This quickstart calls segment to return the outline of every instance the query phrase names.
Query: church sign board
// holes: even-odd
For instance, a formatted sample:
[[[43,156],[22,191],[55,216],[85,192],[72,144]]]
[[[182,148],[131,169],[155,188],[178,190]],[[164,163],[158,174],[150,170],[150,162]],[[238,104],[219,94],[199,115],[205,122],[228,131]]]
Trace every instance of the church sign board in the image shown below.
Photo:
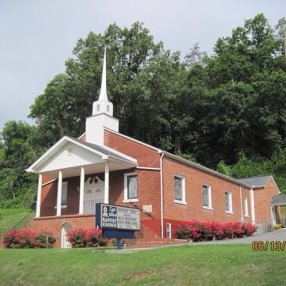
[[[124,207],[106,204],[98,203],[96,206],[96,227],[102,229],[102,236],[105,238],[115,238],[119,239],[126,238],[133,239],[135,231],[140,231],[140,210],[128,207]]]

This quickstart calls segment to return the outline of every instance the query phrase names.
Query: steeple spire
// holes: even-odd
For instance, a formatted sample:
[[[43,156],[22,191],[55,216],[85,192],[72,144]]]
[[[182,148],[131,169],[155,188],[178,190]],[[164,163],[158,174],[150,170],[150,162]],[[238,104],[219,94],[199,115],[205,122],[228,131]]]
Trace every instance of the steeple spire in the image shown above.
[[[93,102],[92,115],[86,119],[86,142],[87,142],[99,145],[104,145],[104,133],[105,127],[118,133],[119,129],[119,120],[113,117],[113,104],[108,100],[106,84],[106,48],[105,46],[104,53],[102,72],[101,88],[99,97],[97,101]]]
[[[106,46],[104,49],[104,54],[102,72],[102,77],[100,94],[98,100],[93,103],[93,108],[92,115],[98,114],[101,113],[105,113],[111,116],[113,116],[113,104],[110,102],[109,102],[107,94],[106,73]]]
[[[105,100],[103,101],[108,101],[106,85],[106,48],[105,46],[104,51],[103,66],[102,70],[102,74],[101,89],[99,97],[99,101]]]

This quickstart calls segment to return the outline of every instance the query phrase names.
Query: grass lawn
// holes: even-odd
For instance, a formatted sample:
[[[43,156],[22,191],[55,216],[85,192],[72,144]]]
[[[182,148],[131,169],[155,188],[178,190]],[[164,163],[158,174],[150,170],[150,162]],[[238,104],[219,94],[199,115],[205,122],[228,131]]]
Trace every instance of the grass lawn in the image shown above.
[[[20,228],[27,224],[30,219],[34,217],[34,212],[31,212],[31,210],[25,209],[0,209],[0,237],[8,230],[12,228]],[[1,286],[1,281],[0,284]]]
[[[97,250],[94,254],[93,249],[70,249],[66,250],[60,249],[0,249],[0,285],[286,285],[285,262],[285,252],[263,251],[252,251],[251,245],[186,245],[182,246],[156,248],[130,253],[103,253]]]

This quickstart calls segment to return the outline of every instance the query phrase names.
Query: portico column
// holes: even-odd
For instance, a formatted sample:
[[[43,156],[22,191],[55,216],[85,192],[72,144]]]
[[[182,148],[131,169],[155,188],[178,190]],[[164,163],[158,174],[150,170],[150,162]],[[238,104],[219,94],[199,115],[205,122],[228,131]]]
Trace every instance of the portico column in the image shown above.
[[[104,203],[107,204],[109,203],[109,165],[108,161],[105,161],[105,173],[104,190]]]
[[[84,167],[81,167],[80,180],[80,187],[79,204],[79,214],[83,214],[84,208],[83,203],[84,205],[84,188],[85,176],[85,172]]]
[[[61,216],[61,209],[62,193],[62,172],[63,171],[59,170],[58,176],[58,180],[57,197],[57,207],[56,214],[57,216]]]
[[[272,205],[270,207],[271,218],[273,227],[277,222],[277,214],[276,216],[277,211],[276,207]]]
[[[41,199],[42,183],[42,174],[39,174],[38,181],[37,197],[36,213],[36,217],[40,217],[41,205]]]
[[[250,196],[251,212],[251,223],[254,224],[255,224],[255,209],[254,196],[254,192],[252,187],[250,190]]]

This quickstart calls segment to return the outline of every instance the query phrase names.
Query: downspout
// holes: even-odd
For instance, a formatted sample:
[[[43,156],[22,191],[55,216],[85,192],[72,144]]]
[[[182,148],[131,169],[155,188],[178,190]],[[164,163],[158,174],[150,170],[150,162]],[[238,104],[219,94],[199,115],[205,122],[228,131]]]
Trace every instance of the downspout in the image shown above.
[[[243,208],[242,193],[242,188],[240,185],[240,204],[241,218],[241,222],[244,222]]]
[[[251,187],[250,192],[251,208],[251,223],[254,224],[255,224],[255,207],[254,198],[254,194],[253,187]]]
[[[160,152],[161,153],[160,160],[160,212],[161,230],[161,238],[164,238],[164,229],[163,218],[164,220],[163,212],[164,208],[163,201],[163,160],[164,154],[161,150]]]

